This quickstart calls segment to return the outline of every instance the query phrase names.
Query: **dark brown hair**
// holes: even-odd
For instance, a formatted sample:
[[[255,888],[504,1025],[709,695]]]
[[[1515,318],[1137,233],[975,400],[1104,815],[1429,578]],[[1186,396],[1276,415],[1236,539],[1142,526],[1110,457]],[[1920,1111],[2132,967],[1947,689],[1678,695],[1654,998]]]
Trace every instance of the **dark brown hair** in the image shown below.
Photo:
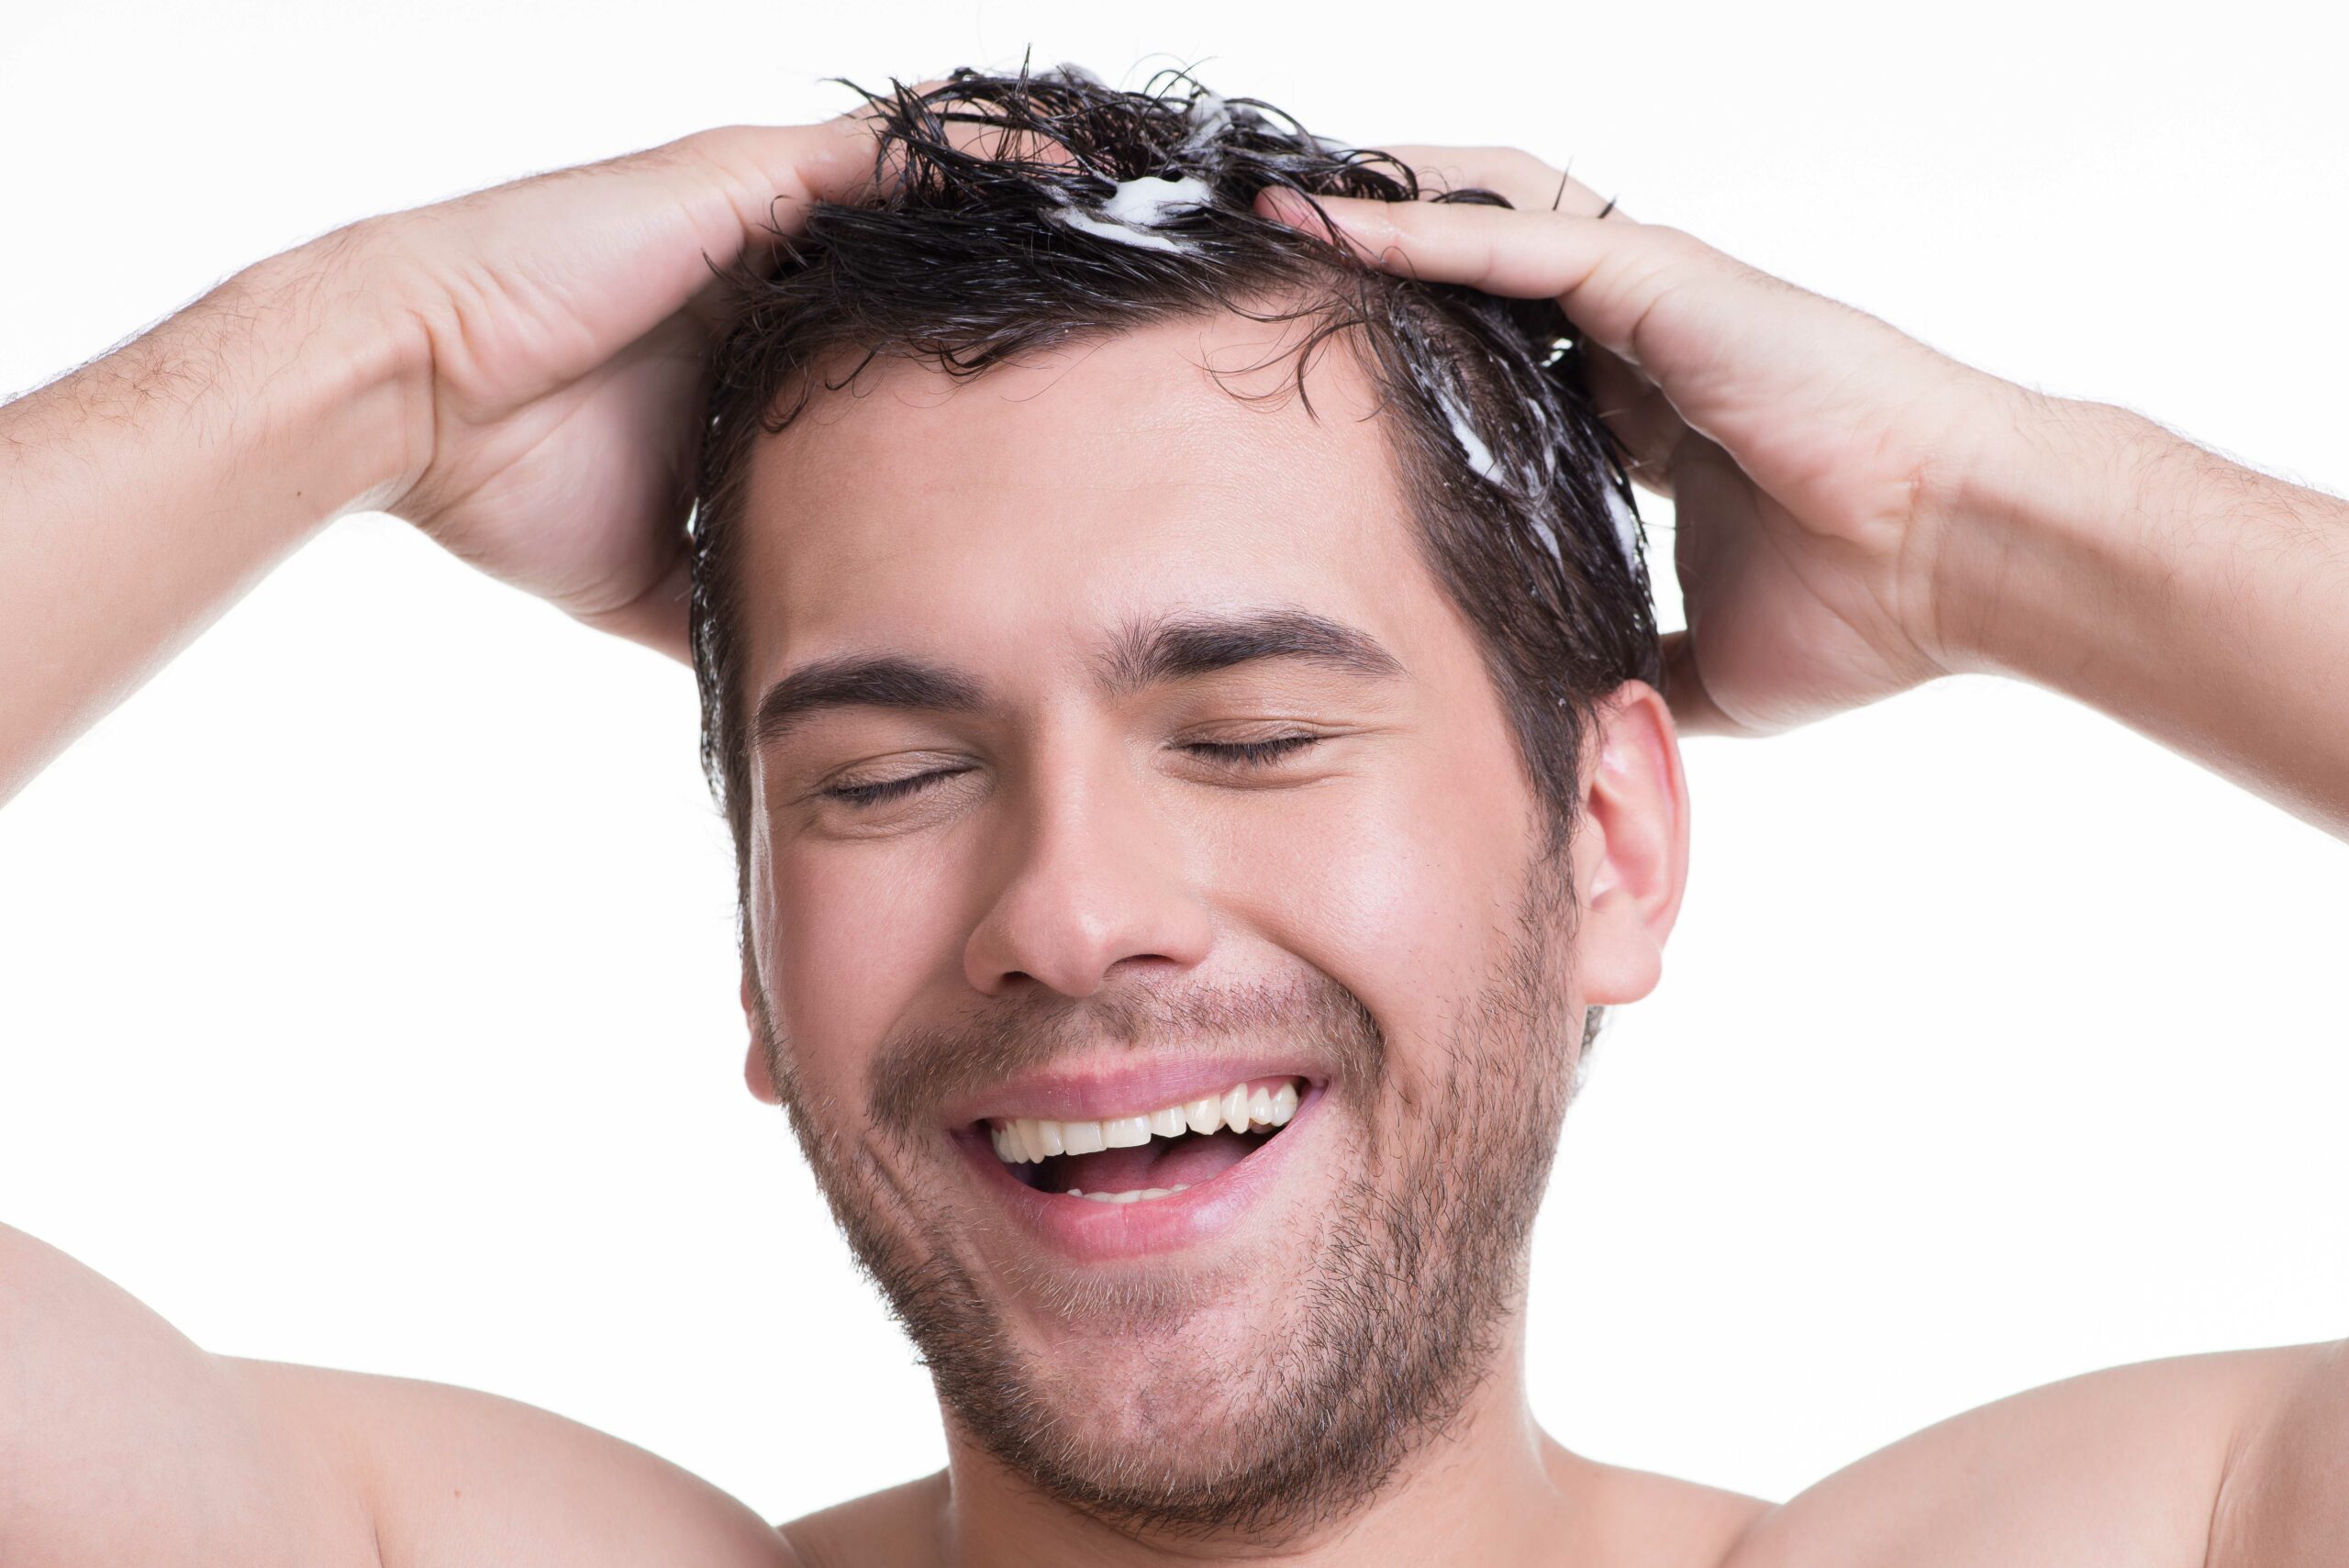
[[[786,427],[818,390],[840,391],[876,357],[907,358],[963,377],[1025,352],[1219,310],[1312,326],[1297,350],[1297,391],[1321,344],[1346,332],[1375,376],[1410,495],[1425,562],[1478,633],[1533,787],[1550,808],[1553,848],[1571,831],[1581,734],[1595,702],[1628,678],[1661,685],[1661,662],[1639,528],[1619,449],[1591,406],[1573,332],[1554,301],[1520,301],[1382,272],[1330,241],[1254,215],[1251,202],[1267,184],[1322,195],[1509,204],[1486,190],[1423,192],[1414,171],[1388,154],[1330,143],[1260,100],[1218,97],[1184,72],[1163,72],[1141,92],[1112,89],[1078,67],[1006,76],[959,70],[929,92],[866,93],[877,136],[876,195],[868,205],[816,204],[771,264],[734,272],[735,304],[718,350],[692,522],[692,646],[703,706],[703,764],[732,825],[740,870],[746,870],[748,773],[736,543],[752,443]],[[1198,181],[1206,198],[1133,224],[1102,203],[1150,178]],[[845,374],[818,382],[818,370],[845,359]]]

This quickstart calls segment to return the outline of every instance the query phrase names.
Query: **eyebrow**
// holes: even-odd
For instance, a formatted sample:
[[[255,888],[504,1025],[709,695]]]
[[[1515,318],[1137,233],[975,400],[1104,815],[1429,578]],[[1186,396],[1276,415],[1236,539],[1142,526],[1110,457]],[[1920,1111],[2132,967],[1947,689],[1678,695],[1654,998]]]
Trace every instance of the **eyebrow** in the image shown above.
[[[1400,662],[1368,633],[1298,608],[1277,608],[1243,613],[1172,616],[1130,625],[1117,638],[1100,670],[1105,683],[1114,691],[1130,692],[1151,684],[1194,678],[1258,660],[1285,659],[1321,663],[1372,679],[1389,679],[1404,673]]]
[[[900,656],[850,655],[814,662],[777,681],[761,696],[751,728],[754,746],[769,746],[815,713],[846,707],[873,707],[935,712],[970,713],[982,706],[982,693],[975,684],[953,672]]]
[[[1304,610],[1279,608],[1254,612],[1173,616],[1130,624],[1119,634],[1097,667],[1102,683],[1113,692],[1130,693],[1150,685],[1197,677],[1260,660],[1286,659],[1318,662],[1378,680],[1402,674],[1400,662],[1370,634]],[[770,746],[814,714],[849,706],[941,713],[970,713],[985,706],[985,694],[975,682],[952,670],[899,655],[849,655],[816,662],[776,681],[762,696],[752,717],[752,746]]]

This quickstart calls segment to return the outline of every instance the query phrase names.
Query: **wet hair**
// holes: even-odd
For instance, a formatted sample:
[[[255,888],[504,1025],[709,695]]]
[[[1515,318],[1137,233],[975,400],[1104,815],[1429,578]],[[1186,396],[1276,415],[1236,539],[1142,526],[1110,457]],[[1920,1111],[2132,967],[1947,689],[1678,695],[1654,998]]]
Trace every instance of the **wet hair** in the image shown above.
[[[1320,195],[1510,204],[1488,190],[1424,191],[1413,169],[1387,153],[1330,142],[1261,100],[1219,97],[1184,72],[1162,72],[1141,91],[1119,90],[1067,65],[1009,76],[959,70],[928,91],[866,92],[877,139],[874,196],[859,204],[816,203],[767,263],[735,268],[696,468],[690,639],[703,706],[702,762],[733,829],[739,873],[747,877],[749,772],[737,542],[753,442],[785,428],[818,392],[843,390],[875,359],[908,359],[962,378],[1030,352],[1219,311],[1310,327],[1296,348],[1297,395],[1315,354],[1342,334],[1372,373],[1398,459],[1426,564],[1478,634],[1532,787],[1547,806],[1554,851],[1572,830],[1582,733],[1597,701],[1629,678],[1662,684],[1661,661],[1640,531],[1620,450],[1591,406],[1576,338],[1555,301],[1511,299],[1385,272],[1325,237],[1255,215],[1252,200],[1268,184]]]

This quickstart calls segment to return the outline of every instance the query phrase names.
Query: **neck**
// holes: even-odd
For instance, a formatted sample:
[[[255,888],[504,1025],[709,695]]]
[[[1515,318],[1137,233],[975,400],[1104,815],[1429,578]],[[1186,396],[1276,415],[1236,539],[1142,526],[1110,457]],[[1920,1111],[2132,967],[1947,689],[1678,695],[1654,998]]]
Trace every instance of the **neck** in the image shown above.
[[[941,1557],[952,1568],[1032,1568],[1037,1562],[1078,1562],[1122,1568],[1223,1562],[1273,1561],[1294,1568],[1354,1568],[1452,1561],[1515,1568],[1586,1562],[1591,1558],[1577,1543],[1590,1539],[1600,1469],[1567,1452],[1540,1430],[1525,1397],[1521,1311],[1508,1321],[1495,1367],[1450,1427],[1417,1448],[1384,1488],[1343,1518],[1277,1545],[1240,1538],[1157,1537],[1147,1531],[1106,1524],[1037,1491],[948,1424],[950,1462],[938,1496]]]

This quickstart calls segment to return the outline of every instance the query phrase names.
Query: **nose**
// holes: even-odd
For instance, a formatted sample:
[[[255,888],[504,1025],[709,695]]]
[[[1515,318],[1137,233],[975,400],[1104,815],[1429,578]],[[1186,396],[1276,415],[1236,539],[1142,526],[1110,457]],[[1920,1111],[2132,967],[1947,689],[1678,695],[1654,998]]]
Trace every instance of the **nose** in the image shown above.
[[[998,996],[1031,982],[1073,998],[1091,995],[1122,964],[1166,964],[1187,969],[1205,959],[1213,925],[1207,906],[1185,874],[1181,844],[1162,813],[1152,811],[1147,785],[1125,758],[1107,754],[1080,762],[1073,758],[1037,770],[1021,784],[1018,813],[999,849],[995,896],[971,932],[964,952],[965,978],[980,993]]]

